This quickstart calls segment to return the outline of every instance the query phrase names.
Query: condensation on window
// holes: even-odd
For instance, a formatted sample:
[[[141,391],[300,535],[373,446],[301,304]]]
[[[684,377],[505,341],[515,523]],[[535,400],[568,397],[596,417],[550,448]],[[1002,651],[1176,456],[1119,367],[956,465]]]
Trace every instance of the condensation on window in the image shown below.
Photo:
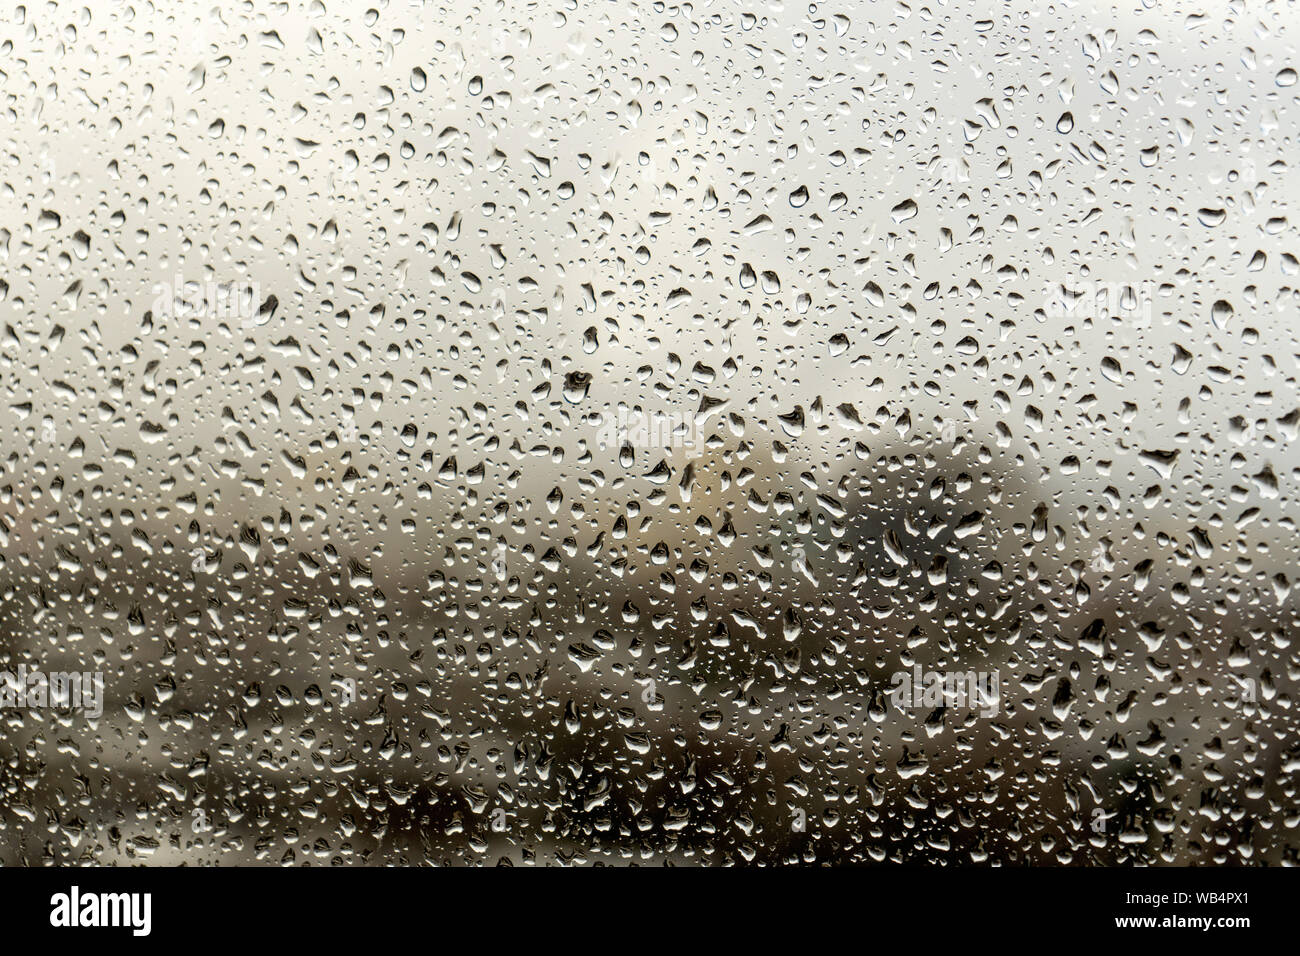
[[[0,14],[0,860],[7,864],[345,864],[1274,864],[1298,861],[1297,608],[1298,324],[1296,10],[1287,4],[1025,3],[324,3],[27,3]]]

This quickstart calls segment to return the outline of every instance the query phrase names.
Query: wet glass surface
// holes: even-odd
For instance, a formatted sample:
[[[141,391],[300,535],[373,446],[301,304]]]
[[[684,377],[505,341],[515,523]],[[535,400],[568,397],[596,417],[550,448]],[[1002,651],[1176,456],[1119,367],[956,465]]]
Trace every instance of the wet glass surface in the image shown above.
[[[1296,11],[1286,4],[1221,4],[1197,13],[1151,4],[612,5],[259,3],[31,4],[0,16],[0,383],[0,671],[0,860],[7,864],[745,864],[898,862],[1079,864],[1295,862],[1300,811],[1295,696],[1297,446]]]

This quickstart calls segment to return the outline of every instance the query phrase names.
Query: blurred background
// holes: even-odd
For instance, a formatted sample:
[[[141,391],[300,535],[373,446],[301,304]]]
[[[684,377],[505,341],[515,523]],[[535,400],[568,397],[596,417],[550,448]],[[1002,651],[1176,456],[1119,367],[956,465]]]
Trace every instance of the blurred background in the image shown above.
[[[1154,4],[705,5],[313,3],[11,4],[0,15],[0,382],[0,669],[103,671],[104,714],[42,708],[0,710],[0,858],[6,864],[288,865],[1283,864],[1296,861],[1300,820],[1296,626],[1297,330],[1295,6],[1230,3],[1207,13]],[[956,706],[901,709],[887,698],[895,671],[997,674],[997,713]],[[603,441],[601,425],[622,409],[674,425]]]

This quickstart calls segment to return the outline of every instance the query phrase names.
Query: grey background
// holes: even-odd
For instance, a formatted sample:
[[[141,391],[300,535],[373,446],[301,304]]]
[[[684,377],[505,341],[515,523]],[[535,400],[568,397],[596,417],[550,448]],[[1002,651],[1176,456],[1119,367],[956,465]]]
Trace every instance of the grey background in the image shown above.
[[[1280,863],[1296,857],[1295,595],[1296,357],[1294,6],[1234,3],[1218,10],[1030,4],[702,6],[196,4],[8,7],[0,20],[3,168],[0,178],[0,358],[7,416],[0,438],[0,665],[105,671],[104,717],[22,710],[0,714],[0,850],[6,863],[791,863],[795,862]],[[1004,695],[999,715],[898,713],[881,698],[893,671],[998,671]],[[707,437],[704,450],[597,447],[598,418],[620,403],[693,421]],[[252,283],[277,305],[248,322],[199,310],[160,315],[155,296],[175,282]],[[1097,282],[1133,286],[1152,319],[1050,305]],[[351,678],[360,698],[345,707],[330,680]],[[1255,702],[1234,701],[1237,680],[1255,681]],[[1103,644],[1079,640],[1094,620],[1105,623]],[[504,544],[506,581],[490,567]]]

